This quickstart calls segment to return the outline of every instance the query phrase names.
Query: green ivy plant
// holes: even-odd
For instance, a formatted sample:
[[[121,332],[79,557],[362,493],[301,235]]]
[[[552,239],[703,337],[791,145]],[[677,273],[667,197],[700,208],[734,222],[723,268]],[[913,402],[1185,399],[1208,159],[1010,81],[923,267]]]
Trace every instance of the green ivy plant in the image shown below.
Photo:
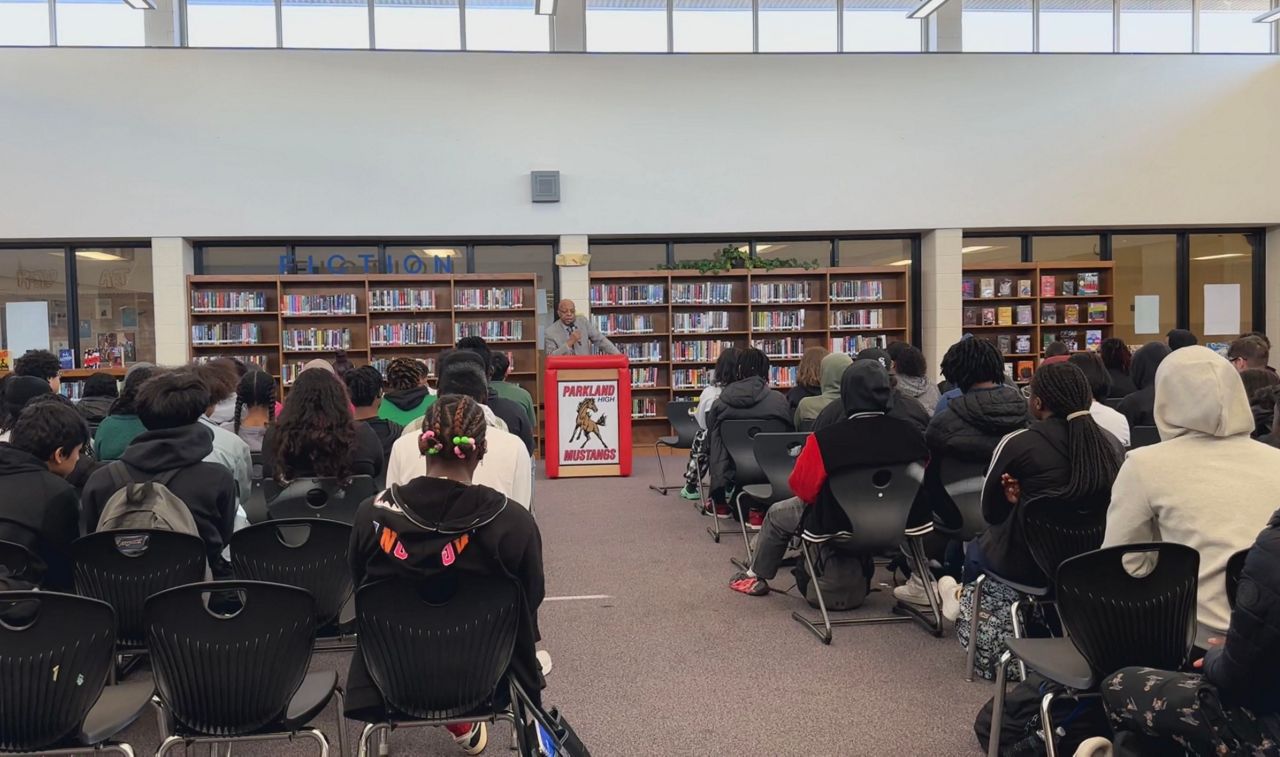
[[[706,259],[680,261],[671,265],[658,265],[656,270],[697,270],[704,274],[715,274],[736,269],[746,269],[769,270],[787,268],[815,269],[819,267],[816,260],[802,261],[795,258],[752,258],[748,250],[732,245],[727,245],[716,252],[712,258]]]

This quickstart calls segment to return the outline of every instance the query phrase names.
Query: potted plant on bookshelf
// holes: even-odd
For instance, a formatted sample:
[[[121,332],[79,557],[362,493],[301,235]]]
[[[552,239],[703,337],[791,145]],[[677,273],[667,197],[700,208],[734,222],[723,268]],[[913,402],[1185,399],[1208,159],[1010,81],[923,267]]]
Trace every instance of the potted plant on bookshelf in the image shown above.
[[[656,267],[657,270],[697,270],[702,273],[718,273],[724,271],[748,269],[769,270],[783,268],[793,268],[814,269],[818,267],[817,261],[803,261],[793,258],[752,258],[746,246],[727,245],[719,250],[709,259],[679,261],[671,265],[662,264]]]

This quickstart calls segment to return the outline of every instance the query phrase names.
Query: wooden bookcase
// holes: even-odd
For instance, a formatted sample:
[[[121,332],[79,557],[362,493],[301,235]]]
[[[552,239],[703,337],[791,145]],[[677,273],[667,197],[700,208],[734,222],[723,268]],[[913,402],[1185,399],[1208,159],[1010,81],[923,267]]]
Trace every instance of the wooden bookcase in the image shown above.
[[[1113,262],[1072,262],[1062,261],[1042,263],[979,264],[965,267],[962,274],[962,331],[996,343],[1006,360],[1006,375],[1012,375],[1017,383],[1026,383],[1042,358],[1045,345],[1054,340],[1066,341],[1077,352],[1094,351],[1114,333],[1114,291]],[[1093,279],[1088,274],[1096,276],[1097,293],[1080,294],[1081,284]]]
[[[804,350],[815,345],[850,352],[909,338],[908,278],[906,268],[889,266],[725,272],[707,275],[696,271],[610,271],[591,274],[590,307],[594,323],[632,360],[633,439],[636,446],[648,445],[670,431],[665,412],[666,402],[676,399],[695,399],[711,379],[711,369],[723,348],[757,346],[770,354],[773,386],[785,390],[794,384],[795,372]]]

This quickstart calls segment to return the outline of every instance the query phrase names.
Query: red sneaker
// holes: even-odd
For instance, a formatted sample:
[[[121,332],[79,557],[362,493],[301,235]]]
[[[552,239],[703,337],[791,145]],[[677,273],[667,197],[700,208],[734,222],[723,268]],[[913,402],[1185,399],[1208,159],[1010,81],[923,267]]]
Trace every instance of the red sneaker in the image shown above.
[[[731,578],[730,588],[734,591],[752,596],[763,596],[768,594],[770,590],[767,584],[764,580],[757,577],[748,577],[744,572],[739,572]]]
[[[732,517],[732,511],[729,505],[717,503],[714,508],[715,516],[722,519],[727,519]]]
[[[761,529],[765,517],[764,513],[756,510],[748,510],[748,529],[757,531]]]

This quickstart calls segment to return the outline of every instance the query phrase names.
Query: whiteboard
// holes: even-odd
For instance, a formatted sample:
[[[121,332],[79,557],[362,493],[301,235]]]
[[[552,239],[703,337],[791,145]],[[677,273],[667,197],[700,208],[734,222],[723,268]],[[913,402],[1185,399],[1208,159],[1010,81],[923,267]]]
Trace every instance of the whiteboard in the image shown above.
[[[5,304],[5,320],[6,340],[11,360],[21,356],[28,350],[50,350],[48,303],[44,301],[10,302]]]

